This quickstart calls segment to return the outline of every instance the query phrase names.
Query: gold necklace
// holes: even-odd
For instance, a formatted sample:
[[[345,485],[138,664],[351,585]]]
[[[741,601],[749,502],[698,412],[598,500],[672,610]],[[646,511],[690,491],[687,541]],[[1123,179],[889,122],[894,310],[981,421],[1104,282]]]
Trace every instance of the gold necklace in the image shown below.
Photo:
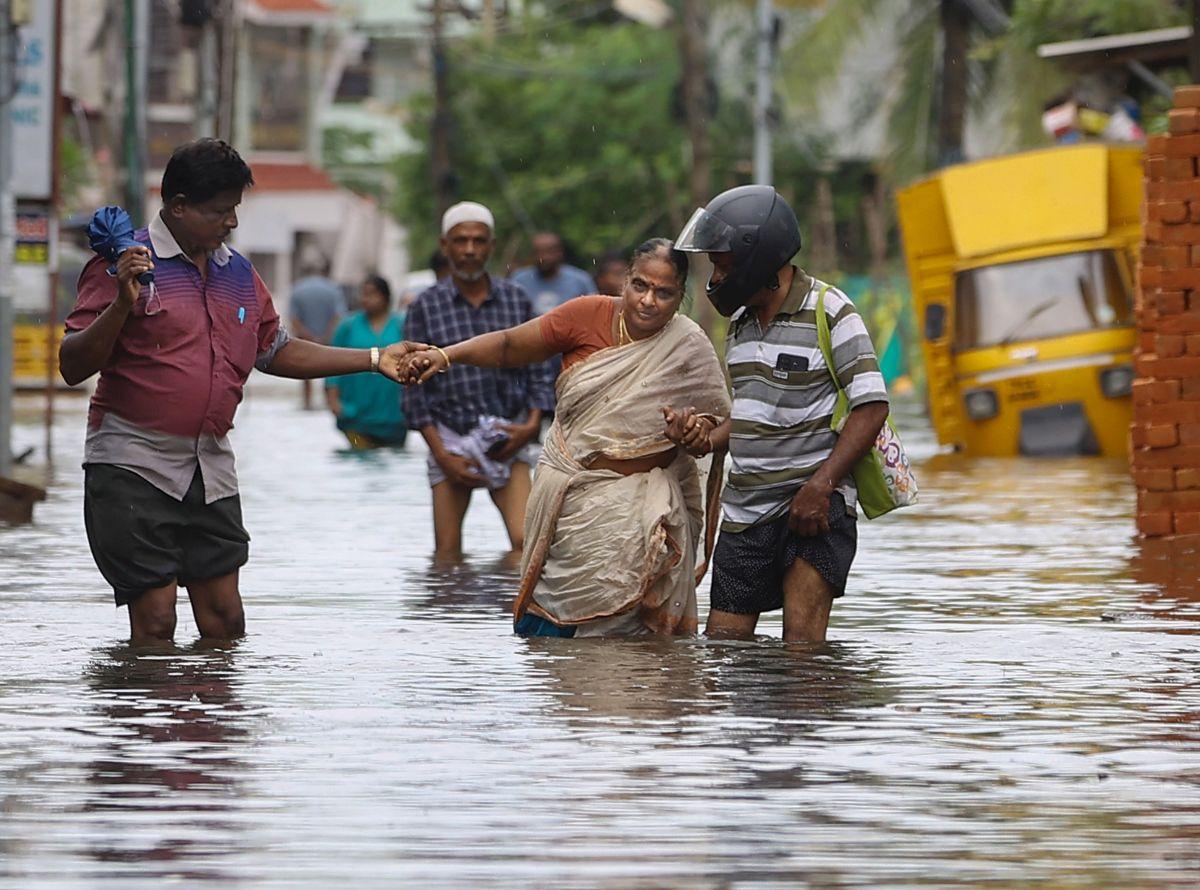
[[[626,327],[623,308],[619,315],[619,339],[618,346],[625,345],[626,341],[633,343],[633,338],[629,335]]]

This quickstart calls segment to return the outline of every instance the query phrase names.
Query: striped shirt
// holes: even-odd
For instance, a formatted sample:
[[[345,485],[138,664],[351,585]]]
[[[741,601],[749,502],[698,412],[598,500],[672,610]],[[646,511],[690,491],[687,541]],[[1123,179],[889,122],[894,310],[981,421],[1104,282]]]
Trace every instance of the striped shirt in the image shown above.
[[[729,449],[730,473],[723,497],[723,531],[736,532],[783,515],[797,491],[831,454],[838,436],[830,427],[838,393],[819,346],[815,315],[818,296],[825,284],[798,271],[794,289],[764,331],[753,311],[743,308],[732,317],[726,345],[726,359],[733,389],[732,423]],[[889,400],[870,337],[852,302],[840,291],[830,286],[824,297],[837,376],[848,397],[851,410],[865,403]],[[849,475],[837,487],[853,511],[857,492]]]

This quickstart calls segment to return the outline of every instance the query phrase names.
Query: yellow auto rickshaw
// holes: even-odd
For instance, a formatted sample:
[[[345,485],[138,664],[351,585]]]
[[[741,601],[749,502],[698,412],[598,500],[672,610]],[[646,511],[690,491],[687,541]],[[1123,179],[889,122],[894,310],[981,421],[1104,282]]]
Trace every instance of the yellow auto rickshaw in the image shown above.
[[[1140,148],[1088,144],[1053,148],[948,167],[898,193],[898,212],[915,307],[922,331],[931,416],[939,441],[978,456],[1127,455],[1131,412],[1132,354],[1135,344],[1132,298],[1137,246],[1141,240],[1142,152]]]

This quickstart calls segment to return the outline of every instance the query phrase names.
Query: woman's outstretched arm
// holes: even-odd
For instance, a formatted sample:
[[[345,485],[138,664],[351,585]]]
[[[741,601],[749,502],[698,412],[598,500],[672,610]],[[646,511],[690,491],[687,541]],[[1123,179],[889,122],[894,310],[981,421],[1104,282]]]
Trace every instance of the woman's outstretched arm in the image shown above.
[[[557,349],[547,344],[542,336],[540,320],[535,318],[514,327],[499,331],[486,333],[441,349],[431,347],[414,355],[410,361],[410,382],[422,383],[448,367],[447,362],[489,368],[508,368],[519,367],[544,361],[557,353]]]

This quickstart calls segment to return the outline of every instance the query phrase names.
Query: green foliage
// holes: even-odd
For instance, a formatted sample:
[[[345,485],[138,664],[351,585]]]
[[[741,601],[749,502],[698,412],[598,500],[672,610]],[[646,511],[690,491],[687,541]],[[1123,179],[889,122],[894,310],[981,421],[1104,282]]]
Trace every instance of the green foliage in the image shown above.
[[[612,249],[625,249],[651,235],[672,234],[686,217],[685,135],[672,107],[679,69],[674,34],[629,23],[594,22],[541,29],[534,18],[503,32],[490,46],[479,39],[454,45],[449,59],[453,123],[452,154],[458,197],[487,203],[496,216],[502,255],[535,230],[556,230],[585,258]],[[429,155],[432,100],[425,96],[415,106],[410,130],[423,149],[398,161],[398,215],[410,228],[415,256],[434,247],[436,214]]]
[[[92,184],[91,155],[76,138],[68,133],[62,137],[60,149],[61,176],[60,183],[62,202],[65,208],[75,209],[79,203],[81,191]]]
[[[1012,15],[1011,40],[1032,50],[1044,43],[1168,27],[1187,23],[1185,5],[1171,0],[1016,0]]]

